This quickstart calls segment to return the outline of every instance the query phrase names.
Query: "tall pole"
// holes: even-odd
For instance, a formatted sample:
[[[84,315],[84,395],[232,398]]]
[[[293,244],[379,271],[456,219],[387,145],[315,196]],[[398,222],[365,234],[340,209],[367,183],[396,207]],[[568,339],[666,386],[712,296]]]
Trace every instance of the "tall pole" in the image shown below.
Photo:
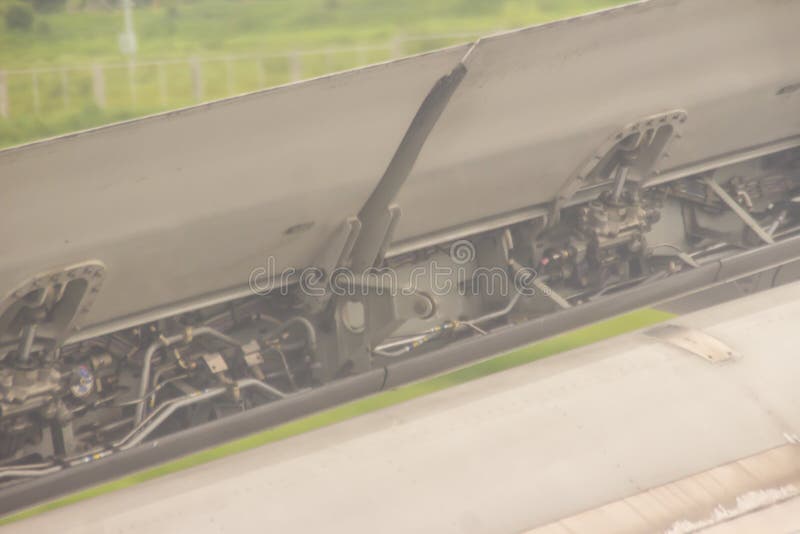
[[[133,23],[133,0],[122,0],[122,4],[124,20],[124,28],[119,37],[119,41],[120,49],[122,53],[131,57],[135,55],[137,48],[136,34],[135,33]]]

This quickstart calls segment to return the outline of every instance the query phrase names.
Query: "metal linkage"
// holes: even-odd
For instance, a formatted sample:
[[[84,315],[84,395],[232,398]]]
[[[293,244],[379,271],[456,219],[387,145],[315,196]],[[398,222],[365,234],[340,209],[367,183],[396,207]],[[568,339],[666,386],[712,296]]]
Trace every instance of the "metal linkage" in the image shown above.
[[[770,244],[774,244],[774,240],[770,234],[760,226],[758,222],[733,198],[714,180],[713,176],[705,176],[704,182],[743,222],[765,243]]]

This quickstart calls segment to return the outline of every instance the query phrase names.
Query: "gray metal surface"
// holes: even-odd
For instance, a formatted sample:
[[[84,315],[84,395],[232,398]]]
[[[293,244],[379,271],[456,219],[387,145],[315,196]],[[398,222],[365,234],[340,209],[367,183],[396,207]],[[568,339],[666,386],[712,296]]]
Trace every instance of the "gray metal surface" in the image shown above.
[[[435,81],[459,62],[467,47],[455,48],[139,120],[0,151],[0,292],[2,296],[41,271],[90,259],[101,260],[109,270],[106,284],[82,326],[96,324],[220,291],[246,287],[252,270],[266,265],[267,255],[274,257],[276,271],[288,266],[302,267],[314,264],[349,216],[356,214],[385,170],[413,115]]]
[[[800,14],[800,3],[781,0],[671,0],[647,2],[482,39],[471,54],[468,74],[430,138],[399,201],[407,214],[398,225],[397,239],[404,240],[551,200],[561,185],[617,130],[646,116],[674,109],[686,110],[689,118],[682,127],[683,135],[670,149],[670,157],[656,167],[665,173],[757,145],[800,135],[800,93],[781,93],[781,89],[800,81],[800,65],[795,58],[800,39],[796,29]]]
[[[792,335],[800,318],[800,283],[748,297],[678,319],[674,323],[703,330],[736,350],[738,358],[716,365],[637,332],[459,386],[332,426],[12,524],[6,531],[18,533],[49,531],[56,525],[63,533],[170,532],[369,532],[520,532],[786,444],[786,436],[800,432],[800,390],[795,386],[800,363],[786,337]]]
[[[468,48],[464,46],[175,112],[0,151],[0,251],[0,296],[41,272],[82,261],[99,260],[109,269],[105,287],[83,322],[83,327],[103,325],[95,334],[246,293],[249,273],[273,255],[277,269],[315,264],[350,216],[356,214],[378,182],[405,130],[430,87],[457,64]],[[472,52],[467,76],[434,131],[398,201],[404,212],[396,232],[396,248],[453,235],[453,228],[477,229],[523,208],[548,201],[612,132],[643,117],[674,108],[689,112],[682,138],[661,170],[672,176],[755,149],[764,151],[800,142],[800,92],[789,90],[800,78],[796,57],[800,3],[781,0],[653,0],[618,9],[483,39]]]

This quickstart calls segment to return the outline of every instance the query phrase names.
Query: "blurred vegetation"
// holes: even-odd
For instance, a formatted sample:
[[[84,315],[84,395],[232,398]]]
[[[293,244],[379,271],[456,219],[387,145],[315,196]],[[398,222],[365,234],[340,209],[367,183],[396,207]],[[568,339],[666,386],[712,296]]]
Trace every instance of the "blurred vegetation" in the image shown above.
[[[336,47],[383,45],[404,37],[461,33],[477,35],[539,23],[625,2],[616,0],[139,0],[134,11],[134,23],[139,44],[136,61],[189,58],[222,58],[233,55],[274,56],[289,52]],[[120,53],[118,44],[124,18],[117,0],[0,0],[0,7],[5,23],[0,29],[0,70],[8,70],[10,118],[0,118],[0,147],[192,103],[186,66],[169,73],[170,100],[158,96],[156,68],[137,68],[133,74],[122,68],[106,77],[108,103],[103,110],[91,102],[91,64],[104,63],[124,64],[129,60]],[[261,62],[258,77],[238,64],[209,63],[203,68],[204,100],[228,95],[231,84],[220,71],[237,68],[236,93],[289,81],[286,60],[278,58]],[[366,53],[304,59],[302,76],[307,77],[387,59],[393,54],[388,50],[384,53]],[[67,83],[56,74],[37,76],[37,98],[33,105],[31,76],[13,73],[25,69],[58,67],[62,65],[86,66],[86,74],[70,75]],[[402,47],[405,55],[469,40],[466,36],[441,39],[414,39]],[[135,76],[142,89],[130,96],[126,76]]]
[[[20,30],[25,31],[30,30],[33,24],[34,16],[32,8],[25,4],[15,3],[9,5],[5,12],[5,19],[6,27],[11,30]]]

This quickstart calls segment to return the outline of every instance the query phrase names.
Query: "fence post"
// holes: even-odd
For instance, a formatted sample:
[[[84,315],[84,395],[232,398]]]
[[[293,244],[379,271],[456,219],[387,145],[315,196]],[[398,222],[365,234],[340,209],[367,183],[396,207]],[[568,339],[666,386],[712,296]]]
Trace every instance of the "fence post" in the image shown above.
[[[257,76],[258,89],[264,88],[266,84],[266,78],[263,61],[263,57],[256,60]]]
[[[8,96],[7,79],[7,75],[4,70],[0,70],[0,116],[4,118],[9,118],[9,105]]]
[[[61,85],[62,101],[63,107],[66,111],[69,108],[70,100],[68,84],[68,79],[67,70],[63,66],[60,70],[60,77]]]
[[[166,107],[168,103],[168,92],[167,79],[165,70],[164,63],[158,63],[157,67],[158,71],[158,85],[159,89],[160,101],[162,107]]]
[[[134,107],[137,103],[137,93],[135,79],[135,72],[136,68],[134,60],[130,60],[128,63],[128,75],[129,93],[131,102]]]
[[[32,73],[32,85],[33,101],[34,115],[37,116],[40,114],[40,97],[39,86],[38,73],[34,70]]]
[[[233,95],[235,92],[235,81],[234,70],[232,60],[229,56],[225,61],[226,65],[226,75],[227,91],[228,95]]]
[[[289,73],[290,81],[294,82],[302,79],[302,63],[300,55],[298,52],[292,52],[289,56]]]
[[[203,94],[202,71],[200,61],[196,58],[192,58],[190,63],[191,69],[192,84],[194,99],[197,104],[203,100]]]
[[[402,34],[397,34],[392,40],[391,46],[391,50],[392,58],[399,58],[404,56],[405,50],[404,51],[405,36]]]
[[[101,109],[106,109],[106,104],[105,84],[104,71],[100,64],[94,64],[92,67],[92,89],[94,101],[96,106]]]

